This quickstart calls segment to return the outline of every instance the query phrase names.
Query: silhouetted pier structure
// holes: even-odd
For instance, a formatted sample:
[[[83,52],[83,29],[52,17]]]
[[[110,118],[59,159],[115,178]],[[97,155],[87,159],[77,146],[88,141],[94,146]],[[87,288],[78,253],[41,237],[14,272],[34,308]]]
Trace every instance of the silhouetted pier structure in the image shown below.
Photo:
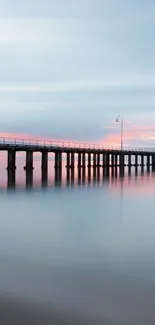
[[[16,166],[16,156],[17,152],[26,152],[26,162],[24,168],[32,178],[33,176],[33,157],[34,153],[39,152],[41,153],[41,161],[42,177],[47,183],[48,167],[48,154],[53,152],[54,156],[54,162],[55,168],[58,172],[55,174],[59,174],[62,167],[62,162],[64,159],[64,153],[66,157],[66,168],[73,170],[75,167],[75,161],[76,161],[78,169],[92,168],[94,169],[102,167],[107,170],[106,173],[108,173],[109,168],[115,168],[120,167],[122,175],[125,166],[128,166],[130,174],[131,167],[133,166],[137,169],[139,165],[143,169],[146,164],[148,170],[152,165],[152,170],[155,171],[155,148],[138,148],[128,147],[124,146],[122,151],[120,147],[113,147],[95,144],[83,143],[70,143],[51,141],[53,142],[47,141],[36,140],[18,139],[0,138],[0,151],[7,151],[7,169],[14,180],[14,172],[18,166]]]

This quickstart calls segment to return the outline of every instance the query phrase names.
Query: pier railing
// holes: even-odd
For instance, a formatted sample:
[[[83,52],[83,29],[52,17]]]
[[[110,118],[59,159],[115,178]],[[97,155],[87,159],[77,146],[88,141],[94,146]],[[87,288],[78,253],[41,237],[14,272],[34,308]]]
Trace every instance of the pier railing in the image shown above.
[[[111,146],[103,144],[93,143],[73,142],[61,141],[57,141],[53,140],[53,141],[48,140],[32,139],[11,138],[7,137],[0,137],[0,145],[17,146],[32,147],[53,148],[62,148],[83,149],[88,150],[93,149],[100,150],[119,151],[121,150],[121,146]],[[138,152],[155,152],[155,147],[139,147],[123,146],[122,150],[125,151]]]

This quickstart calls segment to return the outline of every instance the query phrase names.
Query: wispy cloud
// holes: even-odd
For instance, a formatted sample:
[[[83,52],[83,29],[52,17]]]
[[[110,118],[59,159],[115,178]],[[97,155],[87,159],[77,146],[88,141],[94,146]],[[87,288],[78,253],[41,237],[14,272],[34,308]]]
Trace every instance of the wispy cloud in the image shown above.
[[[155,87],[155,79],[149,78],[142,80],[141,78],[137,78],[137,80],[120,80],[97,80],[89,81],[85,80],[81,80],[77,81],[73,80],[69,82],[37,83],[33,82],[33,83],[29,82],[15,83],[10,84],[8,83],[0,83],[0,93],[21,93],[50,92],[54,92],[58,93],[65,92],[65,93],[70,92],[77,92],[96,91],[100,91],[105,90],[110,92],[117,91],[135,91],[137,92],[145,90],[149,91],[154,89],[152,88]]]
[[[111,122],[119,112],[123,115],[125,121],[135,121],[135,130],[132,124],[132,132],[125,124],[125,143],[153,143],[154,129],[147,130],[155,117],[155,55],[154,34],[155,26],[153,5],[148,5],[148,1],[140,0],[117,1],[113,0],[92,0],[88,1],[84,0],[75,1],[71,0],[44,0],[32,1],[28,0],[23,3],[18,0],[7,0],[0,4],[0,14],[4,16],[0,21],[0,104],[0,130],[10,134],[27,134],[35,136],[37,134],[44,138],[75,139],[79,141],[98,141],[102,138],[106,141],[114,143],[119,141],[119,130],[112,127]],[[138,122],[146,127],[138,131]]]
[[[38,135],[22,133],[10,133],[0,132],[0,141],[3,141],[4,138],[6,138],[10,141],[16,139],[17,142],[23,140],[36,142],[36,144],[38,140],[41,143],[46,142],[46,144],[55,143],[62,144],[66,143],[66,145],[74,145],[75,143],[86,144],[99,144],[113,146],[119,146],[121,139],[120,128],[116,122],[110,125],[110,132],[106,135],[101,138],[97,138],[94,140],[90,140],[82,139],[78,141],[73,138],[75,137],[69,138],[57,138]],[[155,146],[155,126],[152,124],[141,124],[143,125],[133,123],[130,121],[126,122],[124,128],[123,140],[124,146],[143,146],[150,147]]]
[[[133,145],[140,146],[140,145],[148,147],[151,146],[155,146],[155,126],[153,123],[147,124],[140,124],[126,121],[124,127],[123,139],[124,145]],[[110,129],[111,133],[107,136],[106,136],[101,140],[100,141],[108,145],[120,145],[121,139],[120,127],[118,130],[118,124],[116,127],[116,122],[114,125],[114,123],[110,126]]]

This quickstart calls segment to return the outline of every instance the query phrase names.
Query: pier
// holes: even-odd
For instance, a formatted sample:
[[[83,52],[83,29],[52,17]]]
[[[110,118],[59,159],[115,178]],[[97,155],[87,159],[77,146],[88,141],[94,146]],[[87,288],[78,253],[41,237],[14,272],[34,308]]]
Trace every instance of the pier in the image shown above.
[[[115,147],[97,144],[87,143],[49,141],[39,140],[0,138],[0,151],[7,151],[7,166],[8,174],[14,178],[15,171],[18,167],[16,164],[16,156],[17,152],[26,152],[26,157],[23,169],[28,173],[29,177],[33,177],[33,157],[36,152],[41,153],[41,159],[42,179],[46,181],[48,173],[48,157],[49,153],[54,153],[54,166],[56,170],[56,175],[59,175],[62,165],[62,161],[66,161],[65,167],[69,170],[74,170],[75,166],[81,170],[94,168],[93,169],[102,168],[106,170],[117,168],[119,167],[122,174],[125,167],[128,167],[130,172],[131,167],[135,167],[136,170],[140,165],[143,170],[146,165],[149,171],[151,165],[153,171],[155,171],[155,148],[129,147],[125,146],[121,149],[119,146]]]

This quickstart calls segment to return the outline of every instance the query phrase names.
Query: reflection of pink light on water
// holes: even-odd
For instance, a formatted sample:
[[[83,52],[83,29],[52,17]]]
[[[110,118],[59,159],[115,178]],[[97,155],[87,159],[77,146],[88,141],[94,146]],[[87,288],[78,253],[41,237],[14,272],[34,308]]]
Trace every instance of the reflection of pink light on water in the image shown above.
[[[147,195],[154,194],[155,175],[151,173],[142,175],[141,174],[140,168],[138,172],[138,176],[134,176],[134,167],[132,170],[133,175],[128,178],[128,168],[126,168],[125,173],[125,177],[121,179],[119,177],[119,167],[117,171],[118,177],[112,174],[112,168],[109,169],[109,175],[110,176],[106,177],[104,169],[100,168],[99,173],[92,168],[90,170],[90,174],[88,174],[88,169],[86,166],[84,174],[82,167],[79,180],[79,172],[77,166],[77,160],[75,160],[75,166],[73,175],[73,179],[71,181],[71,170],[69,170],[70,175],[70,179],[69,183],[75,184],[74,186],[105,187],[109,187],[110,191],[114,192],[120,191],[120,188],[126,192],[132,195],[139,193],[143,195]],[[26,173],[23,169],[25,162],[26,154],[21,155],[17,152],[17,157],[16,164],[17,168],[16,173],[16,188],[25,188],[26,184]],[[36,188],[40,188],[42,185],[41,157],[40,152],[37,156],[34,156],[33,187]],[[0,155],[0,188],[2,189],[7,188],[7,172],[6,168],[7,164],[7,154],[3,152]],[[48,176],[47,183],[49,187],[53,187],[55,184],[55,172],[53,156],[51,154],[48,163]],[[62,164],[62,174],[60,184],[61,187],[66,187],[67,183],[68,185],[67,178],[66,157],[64,153]],[[86,165],[87,167],[87,160]]]
[[[139,169],[139,172],[137,176],[134,174],[132,174],[129,178],[128,175],[128,171],[126,174],[124,178],[120,179],[121,178],[111,179],[111,181],[109,183],[110,188],[111,192],[115,192],[114,193],[121,189],[126,193],[133,195],[143,195],[145,196],[154,195],[154,189],[155,179],[155,175],[151,173],[144,173],[144,175],[141,175],[141,171]]]

